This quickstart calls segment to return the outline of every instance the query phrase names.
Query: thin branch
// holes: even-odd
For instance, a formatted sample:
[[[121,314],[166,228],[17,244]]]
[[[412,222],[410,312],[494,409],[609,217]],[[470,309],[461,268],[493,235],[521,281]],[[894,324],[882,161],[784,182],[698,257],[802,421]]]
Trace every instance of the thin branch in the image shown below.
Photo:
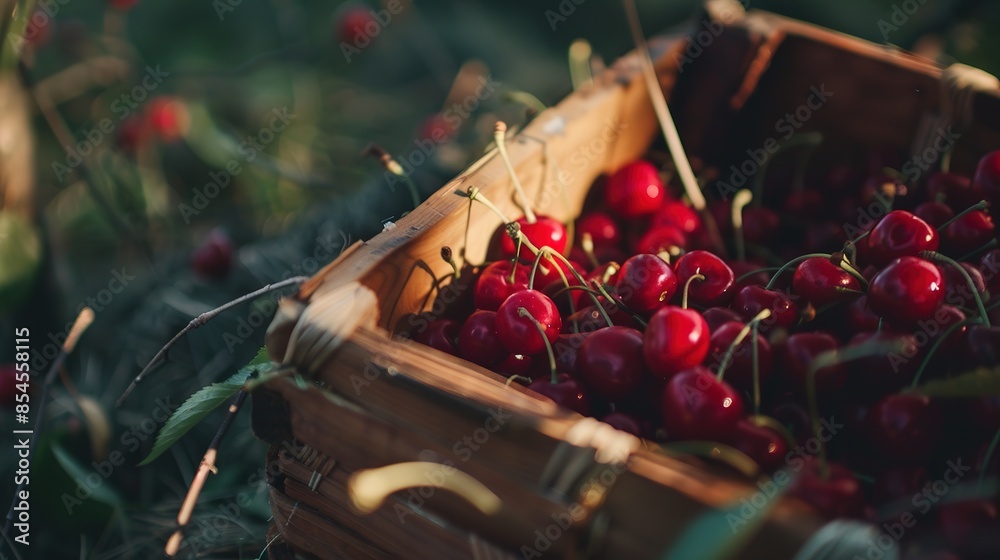
[[[267,285],[259,289],[199,315],[193,319],[161,348],[133,380],[117,401],[116,407],[121,407],[126,399],[151,371],[153,367],[160,363],[175,343],[188,332],[203,325],[216,316],[238,305],[246,302],[266,293],[292,285],[298,285],[308,280],[308,276],[297,276],[282,281]]]

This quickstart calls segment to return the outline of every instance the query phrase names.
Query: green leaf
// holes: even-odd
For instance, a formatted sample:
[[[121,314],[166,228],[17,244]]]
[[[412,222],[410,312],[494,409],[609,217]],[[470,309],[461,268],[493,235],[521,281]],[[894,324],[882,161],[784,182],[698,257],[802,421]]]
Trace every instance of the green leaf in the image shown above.
[[[78,462],[78,460],[57,443],[53,442],[49,447],[56,460],[69,477],[76,481],[85,481],[94,474],[93,470],[86,468]],[[92,492],[90,498],[117,509],[122,504],[122,499],[113,489],[110,484],[105,481],[103,483],[92,486],[88,485]]]
[[[946,379],[935,380],[909,390],[909,391],[937,397],[967,397],[990,396],[1000,396],[1000,367],[981,368]]]
[[[269,364],[270,360],[266,346],[262,346],[258,351],[254,358],[250,361],[247,367],[254,368],[260,366],[264,366]]]
[[[42,246],[37,230],[32,224],[19,215],[9,211],[0,211],[0,263],[4,263],[0,268],[0,313],[4,313],[18,306],[29,293],[41,264]]]
[[[216,383],[203,388],[195,393],[176,409],[159,432],[152,450],[147,457],[140,462],[137,466],[143,466],[153,461],[208,415],[214,409],[238,392],[254,371],[260,371],[268,367],[269,362],[259,363],[262,354],[266,357],[266,352],[262,349],[250,364],[242,369],[224,382]]]
[[[764,499],[763,507],[756,507],[756,501],[750,502],[750,496],[744,496],[745,500],[736,500],[726,507],[718,509],[712,509],[694,520],[687,526],[679,538],[660,556],[660,560],[673,560],[706,559],[720,560],[734,557],[752,538],[767,520],[770,511],[791,484],[775,485],[779,487],[770,497],[757,490]],[[748,515],[744,512],[749,502],[755,506],[752,514]]]

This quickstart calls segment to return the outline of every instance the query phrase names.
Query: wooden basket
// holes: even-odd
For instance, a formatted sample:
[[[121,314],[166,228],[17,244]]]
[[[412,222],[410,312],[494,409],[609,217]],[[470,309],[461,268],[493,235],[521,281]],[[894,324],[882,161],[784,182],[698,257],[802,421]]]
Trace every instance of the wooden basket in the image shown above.
[[[758,489],[695,463],[668,457],[638,440],[579,417],[485,369],[394,335],[411,333],[468,291],[468,284],[451,281],[451,268],[439,257],[442,246],[450,246],[472,263],[483,262],[490,236],[500,223],[492,213],[454,193],[478,186],[508,215],[517,215],[508,175],[497,153],[490,152],[388,230],[353,247],[303,286],[297,298],[284,300],[266,338],[272,360],[292,365],[316,383],[302,388],[290,379],[275,380],[254,396],[254,432],[273,445],[268,457],[275,531],[282,539],[270,548],[273,558],[289,551],[321,558],[599,558],[659,558],[702,514],[730,506]],[[943,126],[961,133],[953,167],[971,170],[972,156],[1000,145],[1000,103],[996,79],[964,66],[941,69],[927,61],[772,14],[743,11],[736,2],[712,1],[693,37],[653,42],[656,69],[690,155],[723,168],[746,158],[745,150],[774,136],[774,122],[803,104],[817,87],[833,93],[799,130],[819,130],[835,145],[888,146],[919,153]],[[537,211],[563,220],[575,217],[595,179],[644,154],[659,131],[635,56],[626,56],[584,88],[542,113],[508,142],[510,157]],[[797,500],[780,499],[744,545],[754,558],[792,558],[824,524]],[[381,508],[363,516],[355,505],[357,473],[408,462],[441,463],[424,484],[392,494]],[[442,476],[476,490],[470,497],[440,487]]]

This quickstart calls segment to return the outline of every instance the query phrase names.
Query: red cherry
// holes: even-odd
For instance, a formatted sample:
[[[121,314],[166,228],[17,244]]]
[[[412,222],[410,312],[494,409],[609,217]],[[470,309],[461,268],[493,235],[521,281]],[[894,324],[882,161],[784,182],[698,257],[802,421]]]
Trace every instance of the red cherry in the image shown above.
[[[173,96],[160,96],[151,100],[146,110],[146,116],[151,129],[163,142],[172,142],[176,141],[186,134],[190,121],[188,111],[183,101]]]
[[[434,113],[426,118],[420,125],[417,132],[417,138],[425,141],[429,140],[438,144],[442,144],[454,137],[457,131],[457,126],[441,113]]]
[[[884,397],[871,408],[867,417],[867,433],[874,449],[881,453],[886,460],[904,463],[925,458],[934,448],[941,434],[942,414],[939,406],[926,395],[912,394],[892,394]]]
[[[699,366],[676,373],[668,382],[665,388],[662,406],[664,425],[671,437],[679,439],[700,439],[718,441],[724,439],[734,428],[743,415],[743,404],[739,394],[726,382],[717,380],[713,374],[705,368]]]
[[[836,463],[828,463],[829,474],[825,479],[822,475],[820,461],[816,459],[807,461],[789,490],[790,494],[808,503],[825,516],[829,518],[859,517],[864,509],[864,494],[861,484],[848,468]]]
[[[338,42],[345,43],[357,47],[359,41],[363,38],[368,38],[368,28],[379,29],[380,25],[373,12],[364,4],[351,2],[342,5],[336,12],[336,26]]]
[[[620,217],[629,220],[643,217],[654,213],[662,207],[666,199],[666,191],[657,169],[653,164],[643,160],[639,160],[623,167],[609,177],[605,186],[604,200],[606,207]]]
[[[704,318],[694,309],[685,309],[675,306],[666,306],[657,311],[649,320],[644,335],[643,353],[648,367],[656,375],[666,378],[680,371],[695,367],[700,364],[708,353],[710,345],[710,331]]]
[[[860,290],[860,284],[856,278],[842,268],[830,262],[829,258],[819,257],[811,257],[800,263],[793,274],[792,285],[794,292],[813,304],[816,308],[821,308],[831,304],[852,298],[855,294],[843,290]]]
[[[233,244],[223,229],[217,228],[211,231],[208,236],[192,254],[190,261],[191,268],[197,275],[205,279],[216,280],[223,278],[228,274],[232,266]]]
[[[659,257],[652,254],[638,254],[625,261],[618,273],[616,288],[618,295],[623,303],[634,312],[647,316],[668,304],[677,289],[678,281],[677,277],[669,264]]]
[[[519,263],[514,271],[514,281],[511,283],[511,274],[513,266],[512,260],[500,260],[492,263],[482,270],[477,279],[473,294],[474,303],[476,308],[494,311],[511,295],[516,292],[527,289],[530,270],[530,265]]]
[[[945,293],[943,277],[935,265],[927,260],[906,255],[893,261],[875,276],[869,287],[868,298],[872,310],[897,327],[904,328],[917,322],[932,317],[943,302]]]
[[[993,249],[984,254],[981,258],[979,264],[979,268],[987,287],[991,293],[1000,294],[1000,249]]]
[[[588,415],[590,411],[589,399],[585,390],[577,380],[565,374],[558,374],[555,384],[547,377],[534,381],[528,385],[528,389],[547,397],[558,405],[583,415]]]
[[[671,226],[679,230],[685,234],[693,234],[702,230],[702,222],[700,217],[697,212],[682,202],[677,200],[669,200],[663,206],[653,217],[652,222],[652,227],[663,226]]]
[[[739,314],[731,309],[722,307],[711,307],[702,312],[702,315],[708,325],[710,332],[714,333],[720,326],[726,323],[736,321],[734,322],[746,321]]]
[[[769,282],[770,278],[768,272],[760,270],[766,267],[764,264],[758,262],[744,261],[731,261],[728,264],[737,279],[734,288],[736,294],[745,287],[752,285],[764,286]],[[741,281],[738,279],[744,277]]]
[[[413,338],[416,341],[446,353],[458,356],[459,354],[456,346],[461,326],[458,322],[450,319],[438,319],[428,323],[423,330],[415,334]]]
[[[687,281],[696,274],[702,274],[706,279],[692,281],[689,290],[689,301],[694,305],[703,307],[720,306],[726,306],[734,295],[735,277],[732,269],[719,257],[707,251],[701,250],[695,250],[687,253],[678,260],[674,267],[679,285],[683,288]]]
[[[496,317],[496,333],[504,347],[510,352],[518,354],[534,354],[544,351],[546,347],[544,340],[536,325],[535,320],[543,327],[545,337],[551,343],[557,339],[562,326],[561,317],[555,304],[552,300],[537,290],[525,290],[513,294],[499,307]],[[522,308],[529,313],[530,317],[519,313]]]
[[[959,174],[947,172],[935,172],[927,179],[927,198],[932,201],[945,203],[953,209],[960,210],[977,203],[984,198],[982,188],[974,186],[970,178]]]
[[[528,222],[526,217],[521,217],[514,221],[519,224],[521,233],[534,245],[539,248],[548,247],[557,252],[563,253],[570,242],[564,224],[553,218],[544,216],[538,216],[534,224]],[[506,225],[501,225],[494,234],[494,238],[500,238],[500,253],[502,258],[510,259],[514,257],[516,250],[516,245],[514,241],[506,232]]]
[[[641,385],[645,368],[642,355],[643,335],[637,330],[625,327],[615,326],[601,329],[588,336],[579,350],[576,363],[577,369],[593,392],[608,400],[617,400],[624,399],[634,394]]]
[[[134,155],[142,146],[147,140],[149,131],[144,120],[140,117],[136,116],[131,116],[122,121],[119,127],[116,142],[120,150],[129,155]]]
[[[933,227],[937,228],[954,217],[955,213],[949,206],[941,202],[932,202],[921,203],[914,211],[914,215],[921,219]]]
[[[996,150],[988,153],[981,158],[977,166],[976,172],[973,179],[973,189],[979,189],[994,208],[1000,207],[1000,150]]]
[[[771,328],[789,328],[795,325],[799,319],[798,305],[785,293],[755,285],[745,287],[738,292],[733,301],[732,308],[740,313],[744,321],[749,321],[764,309],[771,310],[771,316],[761,321],[760,326],[761,330],[765,332]]]
[[[847,307],[848,332],[854,333],[865,331],[873,331],[878,328],[879,316],[872,312],[868,304],[868,299],[867,295],[862,295],[850,303]]]
[[[612,412],[601,418],[601,421],[618,430],[640,437],[644,437],[643,422],[634,416],[623,412]]]
[[[839,346],[837,340],[831,335],[820,332],[804,332],[791,335],[780,348],[778,363],[782,366],[778,371],[782,373],[787,383],[794,389],[800,393],[805,393],[807,389],[809,367],[815,358],[824,352],[835,350]],[[815,374],[815,383],[817,394],[822,395],[828,395],[839,391],[845,381],[845,375],[841,366],[836,364],[819,369]]]
[[[784,437],[773,429],[757,425],[748,419],[741,419],[735,425],[725,442],[753,459],[764,472],[770,473],[786,466],[785,458],[788,452],[788,445]]]
[[[663,251],[669,251],[679,248],[683,249],[687,245],[687,241],[682,231],[671,225],[663,225],[650,228],[638,241],[633,248],[636,253],[642,253],[657,254]]]
[[[945,292],[945,300],[972,308],[976,307],[968,282],[955,266],[948,263],[935,263],[944,280]],[[969,276],[978,294],[986,299],[986,286],[984,278],[977,267],[965,262],[959,262],[961,267]]]
[[[724,373],[724,379],[732,385],[742,389],[753,388],[752,333],[737,346],[729,363]],[[709,357],[705,364],[713,371],[717,371],[729,348],[744,327],[743,322],[731,322],[722,325],[711,334]],[[760,382],[764,383],[769,376],[773,366],[773,358],[770,345],[764,337],[759,334],[757,336],[758,350],[758,365]]]
[[[498,373],[507,377],[518,376],[522,376],[534,378],[532,375],[535,363],[538,361],[544,362],[546,370],[549,366],[547,360],[535,360],[534,357],[520,354],[509,354],[493,369]]]
[[[760,245],[764,245],[771,242],[777,233],[780,225],[780,219],[777,213],[767,207],[759,206],[748,207],[743,210],[743,236],[747,242]]]
[[[462,357],[479,365],[489,368],[493,367],[504,359],[508,353],[499,340],[496,330],[496,313],[492,311],[479,310],[469,316],[460,329],[458,339],[458,347],[459,353]]]
[[[587,337],[592,333],[580,333],[560,334],[553,346],[553,350],[557,365],[557,370],[574,376],[578,371],[576,365],[579,351]],[[537,360],[540,364],[543,363],[548,367],[547,360]],[[546,368],[545,374],[549,373]]]
[[[997,506],[990,500],[980,499],[940,505],[936,520],[941,534],[950,546],[964,553],[962,558],[996,558],[1000,550],[996,538],[997,532],[1000,528]]]
[[[983,325],[972,325],[968,330],[963,340],[963,360],[969,368],[973,368],[982,366],[989,367],[1000,365],[1000,326],[987,327]]]
[[[108,0],[108,4],[113,8],[120,11],[124,11],[128,10],[134,6],[138,4],[138,0]]]
[[[973,210],[960,217],[946,227],[942,233],[942,244],[946,252],[958,258],[977,249],[994,238],[995,226],[991,217],[983,211]]]
[[[608,246],[617,246],[621,244],[622,238],[621,228],[613,218],[604,212],[596,211],[592,211],[581,216],[576,223],[576,234],[578,242],[583,238],[584,234],[589,234],[595,247]]]
[[[926,222],[910,212],[899,210],[895,210],[890,212],[875,225],[868,237],[868,251],[866,255],[870,262],[878,266],[883,266],[896,258],[904,256],[916,256],[922,251],[936,251],[939,246],[939,239],[937,231]]]

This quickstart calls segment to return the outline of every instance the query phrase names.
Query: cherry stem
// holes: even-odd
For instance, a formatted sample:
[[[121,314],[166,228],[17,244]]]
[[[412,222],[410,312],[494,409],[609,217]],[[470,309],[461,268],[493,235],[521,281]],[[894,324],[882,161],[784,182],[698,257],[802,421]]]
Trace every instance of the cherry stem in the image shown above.
[[[977,485],[977,491],[981,492],[987,472],[987,468],[1000,440],[1000,428],[994,435],[986,451],[978,478]]]
[[[768,290],[772,289],[780,275],[790,268],[810,258],[829,258],[832,256],[827,253],[811,253],[794,258],[783,265],[775,272],[765,287]]]
[[[967,261],[969,260],[978,254],[984,251],[997,247],[998,243],[998,239],[994,238],[981,246],[960,258],[959,261]]]
[[[641,325],[645,327],[647,323],[642,317],[642,316],[632,310],[619,299],[613,298],[603,285],[603,284],[596,279],[594,279],[593,284],[601,295],[609,302],[628,314]]]
[[[513,382],[517,381],[526,382],[529,384],[533,381],[528,377],[524,376],[515,374],[510,376],[505,383],[505,386],[510,386]]]
[[[770,272],[774,272],[780,269],[780,267],[765,267],[753,270],[752,270],[737,277],[735,283],[739,283],[756,274]]]
[[[455,280],[459,280],[461,276],[460,268],[457,265],[453,257],[453,253],[452,249],[448,246],[444,246],[441,250],[441,255],[442,259],[450,265],[453,270],[453,276]],[[513,282],[513,279],[510,281]]]
[[[987,201],[981,199],[981,201],[963,210],[936,228],[937,231],[944,231],[949,226],[969,213],[978,210],[985,210],[988,206]]]
[[[600,264],[594,253],[594,246],[592,236],[588,233],[583,233],[580,244],[582,249],[594,268],[597,268]]]
[[[768,428],[773,430],[783,437],[784,440],[789,444],[789,448],[792,449],[796,447],[797,443],[796,439],[791,433],[786,426],[776,419],[767,415],[755,414],[749,418],[756,426]]]
[[[536,318],[524,307],[518,307],[517,311],[519,316],[528,318],[535,326],[544,342],[549,363],[551,379],[551,384],[557,384],[558,380],[556,362],[553,349],[549,341],[544,328]]]
[[[470,199],[470,200],[477,201],[483,204],[499,217],[504,224],[510,224],[511,222],[498,207],[491,202],[481,191],[478,187],[473,186],[468,188],[467,195]]]
[[[537,222],[537,218],[533,211],[526,195],[516,174],[506,149],[505,140],[505,136],[507,129],[507,125],[502,121],[497,121],[494,133],[494,139],[499,153],[513,182],[516,193],[520,200],[519,204],[522,208],[528,223],[533,224]]]
[[[840,253],[841,258],[839,263],[837,263],[839,267],[847,272],[857,279],[862,286],[867,290],[869,283],[865,277],[849,262],[845,254]],[[855,291],[854,289],[849,291]]]
[[[693,281],[702,281],[706,280],[706,277],[700,273],[700,268],[697,268],[695,274],[690,277],[685,283],[682,293],[682,297],[681,304],[682,309],[688,309],[688,299],[690,286]]]
[[[770,309],[763,309],[742,328],[729,346],[720,364],[717,376],[717,380],[722,381],[726,370],[730,364],[737,348],[760,321],[770,317],[772,313]]]
[[[509,278],[509,282],[512,286],[514,284],[516,277],[516,269],[518,265],[522,244],[521,240],[519,238],[516,242],[514,258],[513,256],[512,262],[512,269]]]
[[[950,166],[954,149],[953,145],[942,154],[940,161],[940,171],[943,173],[948,173],[950,170]]]
[[[568,53],[570,76],[574,91],[592,83],[593,79],[590,61],[592,54],[592,49],[590,43],[584,39],[576,39],[570,46]]]
[[[933,344],[930,348],[927,354],[923,359],[909,387],[914,388],[918,386],[920,379],[935,353],[950,335],[959,329],[971,324],[978,324],[978,320],[973,319],[959,322],[948,327]]]
[[[760,415],[760,406],[761,396],[760,385],[759,362],[758,337],[758,323],[754,322],[751,331],[752,338],[751,343],[752,375],[754,392],[753,393],[754,416]]]
[[[754,198],[753,193],[747,189],[742,189],[735,194],[731,208],[731,219],[734,231],[737,261],[746,261],[746,248],[743,227],[743,208],[749,204]]]
[[[942,254],[932,251],[923,251],[919,254],[925,258],[948,264],[955,268],[962,276],[965,280],[976,303],[977,307],[982,323],[987,327],[991,326],[981,295],[978,291],[975,284],[965,269],[956,261]]]

